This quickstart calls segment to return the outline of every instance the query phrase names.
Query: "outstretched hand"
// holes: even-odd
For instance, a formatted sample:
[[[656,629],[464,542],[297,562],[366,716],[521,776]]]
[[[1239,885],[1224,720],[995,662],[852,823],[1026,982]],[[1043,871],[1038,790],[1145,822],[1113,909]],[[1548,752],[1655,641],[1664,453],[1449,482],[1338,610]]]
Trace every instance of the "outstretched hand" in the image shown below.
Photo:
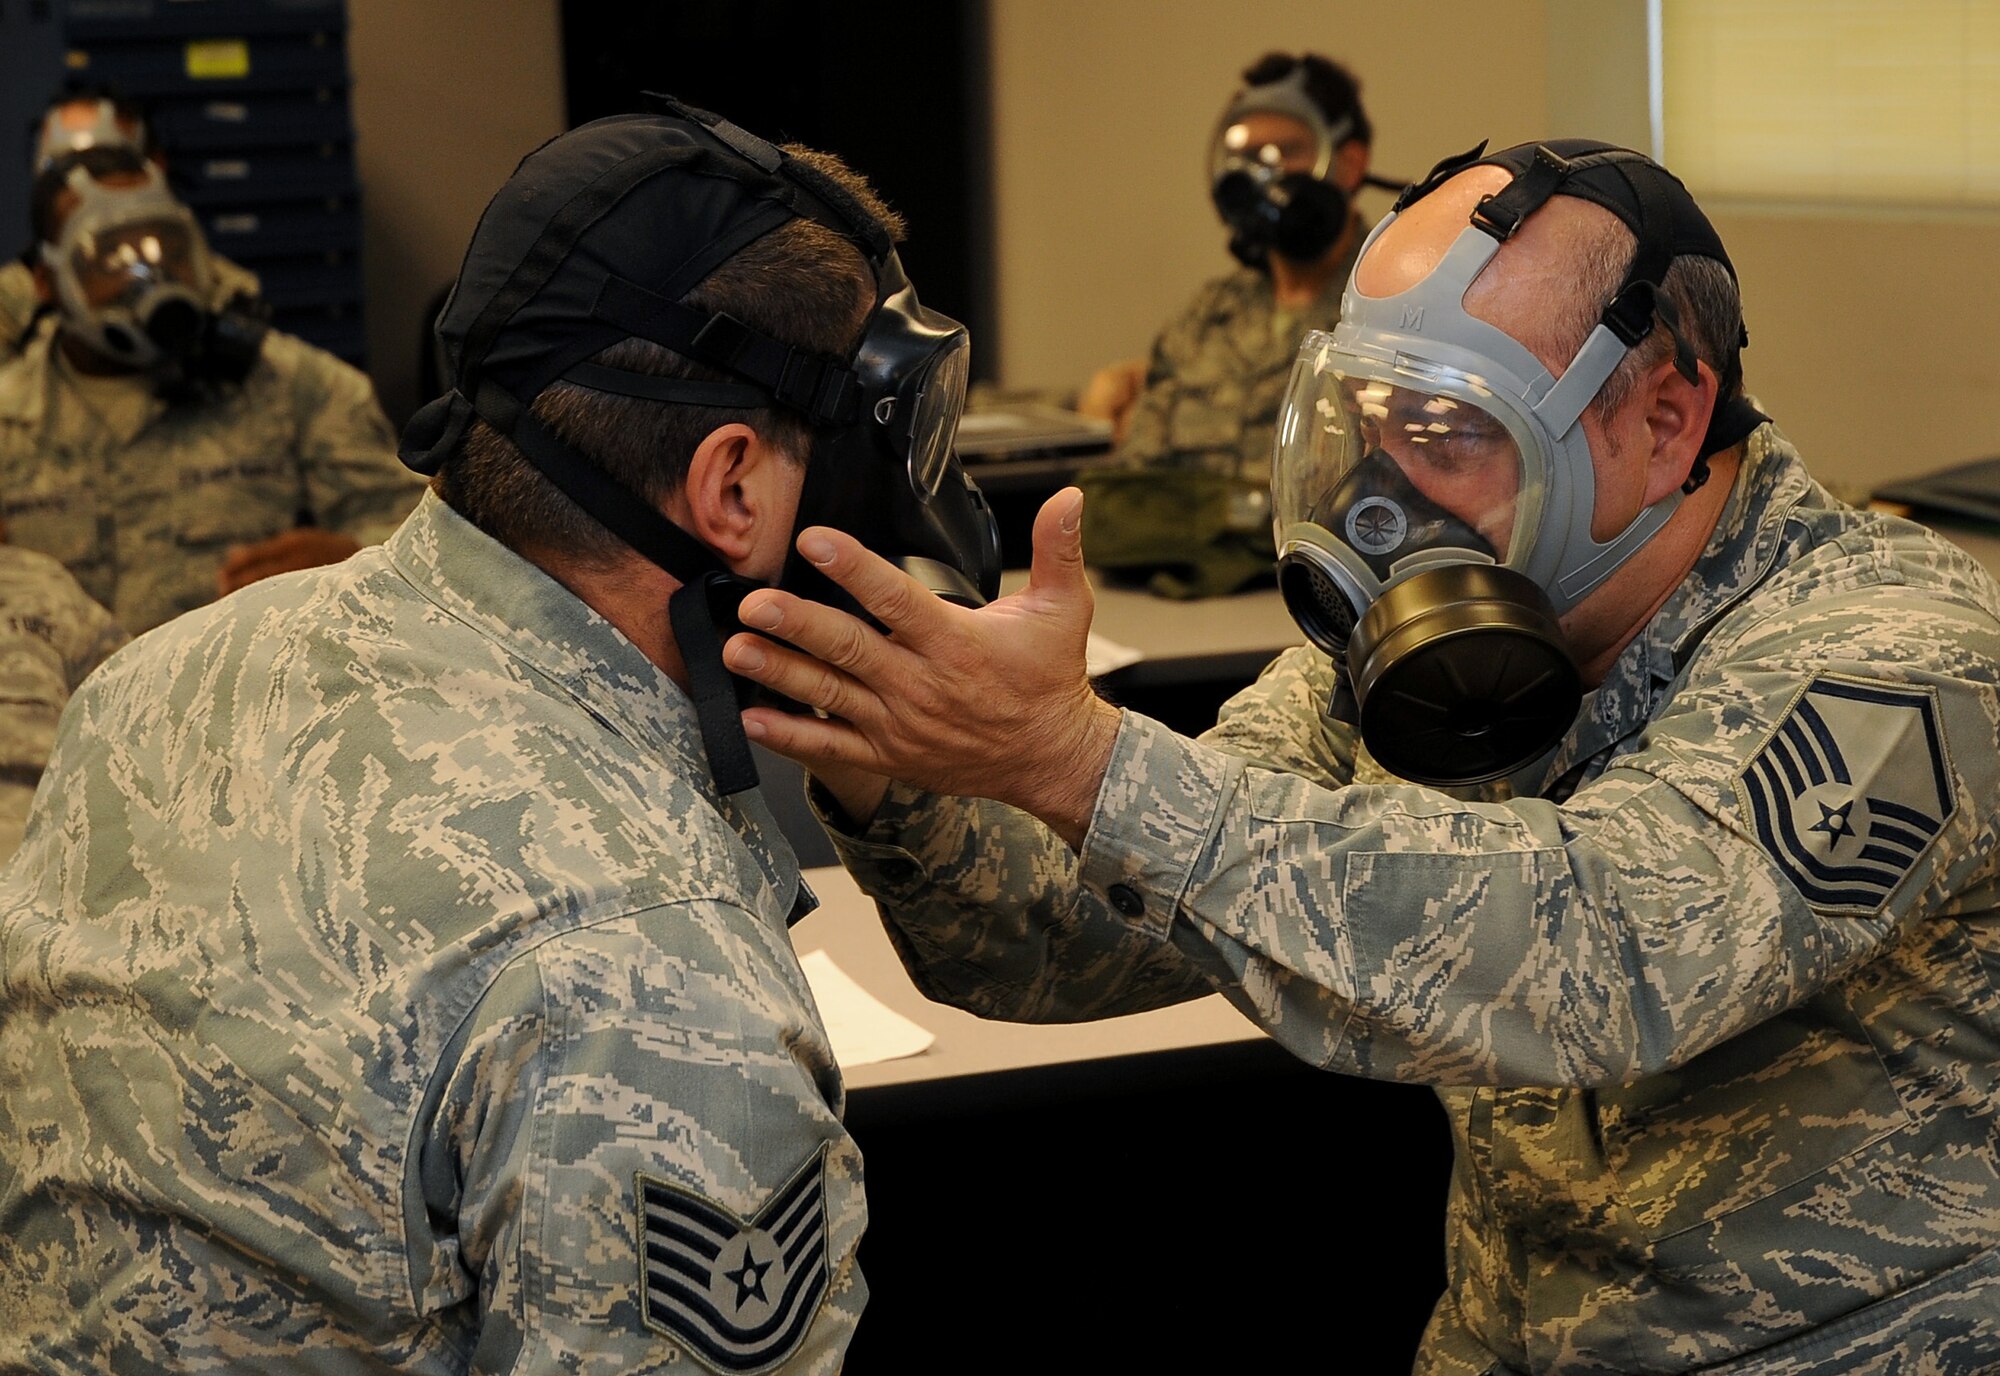
[[[1034,813],[1075,846],[1080,844],[1111,753],[1119,714],[1091,690],[1084,653],[1094,603],[1079,547],[1082,492],[1068,487],[1045,503],[1036,520],[1031,575],[1023,590],[975,610],[947,604],[845,533],[814,526],[799,535],[798,550],[888,629],[885,635],[854,616],[771,588],[745,598],[739,614],[744,623],[783,639],[784,646],[753,633],[733,636],[724,649],[729,669],[826,714],[824,719],[755,707],[743,715],[750,738],[809,767],[833,773],[860,769],[944,794],[990,797]]]

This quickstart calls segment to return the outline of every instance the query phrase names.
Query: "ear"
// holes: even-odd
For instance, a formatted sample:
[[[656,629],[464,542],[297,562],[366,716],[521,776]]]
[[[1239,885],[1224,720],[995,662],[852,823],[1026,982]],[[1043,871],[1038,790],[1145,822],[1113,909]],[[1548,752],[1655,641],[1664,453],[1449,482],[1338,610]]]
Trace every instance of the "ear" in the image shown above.
[[[1351,196],[1357,192],[1368,169],[1371,151],[1369,146],[1358,138],[1348,140],[1337,148],[1330,172],[1331,179]]]
[[[1659,364],[1643,385],[1648,402],[1645,418],[1651,445],[1644,502],[1649,506],[1684,486],[1700,452],[1718,396],[1719,382],[1711,366],[1703,361],[1696,361],[1697,381],[1691,383],[1668,358]]]
[[[752,553],[766,501],[763,466],[779,460],[778,452],[750,426],[734,422],[711,431],[695,448],[684,485],[665,503],[668,516],[730,564],[738,563]]]

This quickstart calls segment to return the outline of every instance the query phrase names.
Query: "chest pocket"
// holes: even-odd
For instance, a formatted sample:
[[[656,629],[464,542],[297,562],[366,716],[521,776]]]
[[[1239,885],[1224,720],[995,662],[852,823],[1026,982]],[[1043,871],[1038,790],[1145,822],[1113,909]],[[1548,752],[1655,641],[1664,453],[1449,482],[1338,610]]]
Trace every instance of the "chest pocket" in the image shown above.
[[[1912,1122],[1880,1058],[1840,989],[1835,987],[1671,1071],[1628,1086],[1599,1091],[1597,1105],[1606,1158],[1643,1232],[1654,1242],[1709,1222],[1801,1182]]]
[[[186,548],[203,549],[260,541],[296,524],[305,500],[295,467],[276,437],[252,432],[234,452],[220,453],[212,444],[184,454],[176,472],[176,490],[165,498],[175,510],[170,525],[179,544]]]

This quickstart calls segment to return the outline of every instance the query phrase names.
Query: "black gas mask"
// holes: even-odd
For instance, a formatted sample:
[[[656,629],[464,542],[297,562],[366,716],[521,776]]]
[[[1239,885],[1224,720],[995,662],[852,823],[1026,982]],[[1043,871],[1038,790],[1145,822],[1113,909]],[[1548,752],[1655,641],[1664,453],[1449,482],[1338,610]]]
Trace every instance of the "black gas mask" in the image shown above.
[[[1246,89],[1225,112],[1209,150],[1209,185],[1214,204],[1231,233],[1230,252],[1247,266],[1264,267],[1271,252],[1298,263],[1314,262],[1330,250],[1349,221],[1350,195],[1331,179],[1335,152],[1355,133],[1352,118],[1330,126],[1305,87],[1306,70],[1302,65],[1278,80]]]
[[[405,430],[402,457],[417,472],[436,473],[476,416],[508,438],[547,479],[627,544],[683,583],[668,607],[713,773],[724,793],[754,787],[758,779],[737,715],[751,690],[723,668],[720,644],[739,628],[737,605],[756,586],[538,420],[528,407],[553,382],[678,406],[786,410],[805,417],[814,436],[793,533],[815,523],[846,531],[944,598],[976,606],[997,595],[1000,565],[997,529],[983,498],[958,464],[952,445],[967,386],[969,339],[963,325],[920,305],[883,226],[836,181],[717,116],[657,97],[658,113],[601,119],[554,140],[524,160],[484,215],[436,331],[453,392],[419,410]],[[858,344],[842,357],[796,348],[726,313],[688,305],[685,299],[711,272],[760,237],[801,217],[823,225],[854,244],[874,275],[875,299]],[[630,336],[652,341],[711,371],[712,379],[668,379],[591,362],[592,356]],[[793,550],[778,583],[790,592],[854,610],[852,601]]]

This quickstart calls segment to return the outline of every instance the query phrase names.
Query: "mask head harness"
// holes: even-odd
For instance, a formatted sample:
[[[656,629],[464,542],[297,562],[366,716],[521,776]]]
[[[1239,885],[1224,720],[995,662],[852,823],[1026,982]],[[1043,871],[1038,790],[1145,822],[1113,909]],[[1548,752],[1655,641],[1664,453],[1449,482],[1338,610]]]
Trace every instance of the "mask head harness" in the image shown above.
[[[1558,620],[1651,539],[1707,474],[1706,458],[1737,444],[1766,418],[1739,395],[1740,369],[1728,370],[1687,483],[1602,543],[1592,537],[1596,474],[1581,416],[1628,353],[1662,324],[1672,338],[1675,369],[1698,382],[1698,361],[1660,284],[1675,257],[1698,254],[1733,269],[1712,226],[1676,178],[1641,154],[1596,142],[1567,140],[1448,159],[1403,194],[1362,252],[1408,207],[1469,166],[1501,165],[1514,180],[1481,201],[1433,271],[1393,297],[1365,297],[1349,282],[1338,328],[1305,337],[1280,419],[1273,488],[1281,589],[1300,627],[1345,670],[1332,711],[1358,723],[1363,741],[1381,765],[1414,782],[1460,786],[1512,774],[1552,749],[1575,720],[1583,685]],[[1582,197],[1616,214],[1637,240],[1632,264],[1592,331],[1558,378],[1516,339],[1465,311],[1463,296],[1500,247],[1555,194]]]
[[[33,158],[33,169],[37,175],[53,166],[59,159],[93,148],[123,148],[143,158],[148,152],[148,137],[144,124],[133,115],[121,117],[117,102],[106,96],[78,95],[59,99],[50,106],[38,127]],[[76,124],[64,117],[66,109],[88,104],[92,109],[89,123]]]
[[[1337,149],[1356,134],[1356,122],[1351,115],[1331,123],[1307,88],[1308,70],[1302,61],[1280,78],[1244,89],[1225,111],[1210,146],[1208,172],[1212,200],[1231,234],[1229,249],[1246,266],[1264,268],[1272,251],[1296,263],[1314,262],[1331,248],[1350,219],[1350,195],[1330,178]],[[1257,115],[1277,115],[1300,126],[1279,139],[1261,136],[1253,120]]]
[[[714,778],[726,794],[754,787],[758,777],[738,718],[743,689],[722,665],[721,643],[739,628],[736,606],[756,586],[533,415],[529,406],[553,382],[683,407],[786,408],[808,418],[814,437],[794,530],[820,523],[846,530],[942,596],[975,606],[997,594],[1000,555],[993,517],[951,449],[967,381],[968,336],[962,325],[919,305],[883,225],[832,178],[715,115],[658,97],[657,112],[601,119],[553,140],[525,158],[481,219],[435,333],[453,391],[420,409],[405,428],[400,456],[415,471],[434,475],[458,446],[475,416],[507,438],[545,478],[625,543],[681,582],[668,607]],[[793,347],[728,314],[687,305],[683,299],[723,263],[764,235],[800,217],[824,225],[854,244],[875,279],[875,299],[858,344],[842,358]],[[591,357],[630,336],[649,340],[732,380],[672,379],[594,364]],[[778,585],[803,596],[852,608],[845,595],[792,549]]]

